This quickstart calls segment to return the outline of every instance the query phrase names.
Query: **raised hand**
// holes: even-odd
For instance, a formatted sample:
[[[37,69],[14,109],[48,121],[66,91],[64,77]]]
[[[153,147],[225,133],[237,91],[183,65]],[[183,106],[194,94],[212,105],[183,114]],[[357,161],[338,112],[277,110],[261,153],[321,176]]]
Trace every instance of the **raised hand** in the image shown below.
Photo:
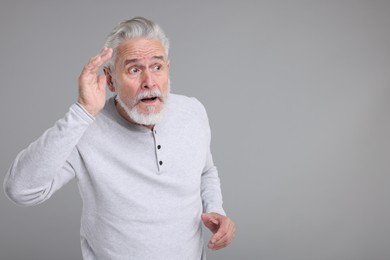
[[[84,67],[79,77],[79,92],[78,103],[82,105],[91,115],[96,116],[99,112],[104,106],[106,98],[105,85],[106,87],[106,76],[103,74],[98,75],[100,66],[102,66],[105,62],[111,58],[113,51],[111,48],[104,48],[99,54],[91,58],[87,64]]]
[[[200,216],[204,224],[213,234],[208,244],[208,247],[213,250],[218,250],[227,246],[233,241],[235,234],[235,225],[233,221],[229,218],[225,216],[215,213],[204,213]]]

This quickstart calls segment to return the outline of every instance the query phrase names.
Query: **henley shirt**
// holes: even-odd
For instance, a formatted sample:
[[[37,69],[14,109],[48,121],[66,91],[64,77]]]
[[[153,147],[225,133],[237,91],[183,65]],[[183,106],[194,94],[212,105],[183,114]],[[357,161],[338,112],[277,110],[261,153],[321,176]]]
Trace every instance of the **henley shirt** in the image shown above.
[[[202,224],[200,216],[202,212],[214,212],[225,215],[223,208],[219,177],[210,152],[210,128],[206,112],[202,104],[196,99],[170,93],[164,117],[152,130],[126,121],[116,110],[114,98],[108,99],[104,108],[96,117],[92,117],[78,104],[72,105],[68,113],[27,148],[19,153],[6,176],[4,183],[5,192],[11,200],[20,205],[36,205],[46,200],[56,191],[72,179],[76,178],[83,203],[80,232],[83,259],[88,260],[195,260],[206,259],[203,245]]]

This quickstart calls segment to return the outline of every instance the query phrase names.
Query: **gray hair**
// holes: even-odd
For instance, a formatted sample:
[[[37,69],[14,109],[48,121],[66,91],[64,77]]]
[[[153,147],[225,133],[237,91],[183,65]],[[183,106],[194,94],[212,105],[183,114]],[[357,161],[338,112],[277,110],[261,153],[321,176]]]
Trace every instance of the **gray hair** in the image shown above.
[[[114,70],[114,64],[116,56],[117,47],[121,44],[122,41],[129,39],[143,38],[150,39],[156,39],[160,41],[164,49],[166,55],[168,56],[169,48],[169,41],[162,29],[159,25],[152,21],[142,17],[135,17],[133,18],[122,22],[114,28],[111,32],[106,38],[105,42],[104,47],[111,48],[113,49],[113,54],[110,60],[106,61],[106,65],[112,69],[110,70]]]

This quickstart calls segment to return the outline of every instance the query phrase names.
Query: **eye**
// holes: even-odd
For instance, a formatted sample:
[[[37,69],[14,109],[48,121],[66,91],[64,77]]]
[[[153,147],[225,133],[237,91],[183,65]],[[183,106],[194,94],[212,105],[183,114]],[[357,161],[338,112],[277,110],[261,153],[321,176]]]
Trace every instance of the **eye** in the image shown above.
[[[130,67],[132,68],[128,68],[130,69],[128,70],[130,74],[134,74],[139,72],[140,70],[136,67]]]
[[[162,66],[158,64],[159,65],[154,65],[153,68],[153,70],[158,71],[160,71],[162,67]]]

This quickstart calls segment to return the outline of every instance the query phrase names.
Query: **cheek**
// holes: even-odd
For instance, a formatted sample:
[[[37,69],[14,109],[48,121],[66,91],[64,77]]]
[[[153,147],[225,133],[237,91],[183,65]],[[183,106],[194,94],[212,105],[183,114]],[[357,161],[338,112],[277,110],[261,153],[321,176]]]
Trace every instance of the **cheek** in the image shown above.
[[[159,88],[165,88],[163,89],[167,88],[167,87],[169,83],[169,76],[165,75],[163,75],[157,78],[159,79],[155,80],[157,81],[159,86],[161,87]]]
[[[118,92],[123,96],[130,98],[134,97],[137,93],[138,88],[137,86],[137,82],[136,80],[132,80],[126,79],[128,80],[122,80],[121,83],[122,84],[118,84],[117,91]]]
[[[168,77],[164,83],[164,92],[168,92],[170,88],[170,80]]]
[[[124,88],[120,90],[120,95],[124,98],[129,99],[133,99],[136,95],[137,93],[132,89],[126,88]]]

